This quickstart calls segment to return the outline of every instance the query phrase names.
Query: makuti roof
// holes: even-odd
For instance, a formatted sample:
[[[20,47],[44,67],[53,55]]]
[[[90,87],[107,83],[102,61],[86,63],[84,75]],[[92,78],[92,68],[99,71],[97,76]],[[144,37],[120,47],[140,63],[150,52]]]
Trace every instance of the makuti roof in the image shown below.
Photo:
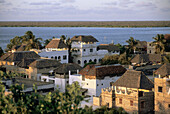
[[[166,76],[170,75],[170,63],[165,63],[165,64],[160,67],[160,68],[155,71],[155,74],[159,75],[160,74],[162,76]]]
[[[154,86],[153,82],[149,79],[148,79],[144,73],[140,71],[129,70],[127,71],[114,83],[112,84],[115,86],[125,87],[130,88],[145,89],[152,89]]]
[[[65,42],[60,39],[52,39],[47,45],[45,48],[68,48],[68,46],[64,43]]]
[[[77,41],[83,42],[87,42],[85,43],[90,42],[98,42],[98,40],[92,36],[90,35],[88,36],[80,35],[78,36],[73,36],[75,37],[71,38],[71,41],[74,41],[79,42]]]

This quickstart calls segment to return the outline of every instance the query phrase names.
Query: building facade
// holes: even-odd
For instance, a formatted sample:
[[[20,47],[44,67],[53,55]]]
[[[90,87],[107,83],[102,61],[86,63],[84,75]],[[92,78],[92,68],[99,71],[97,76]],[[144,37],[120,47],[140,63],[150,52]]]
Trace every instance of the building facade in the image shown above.
[[[43,57],[57,60],[61,62],[62,63],[68,63],[69,56],[68,51],[67,45],[60,39],[54,38],[56,39],[52,39],[49,43],[45,48],[46,49],[40,50],[42,51],[38,54],[42,57]]]
[[[140,71],[126,71],[114,84],[113,82],[113,86],[107,88],[103,88],[100,96],[98,97],[93,97],[93,104],[96,105],[103,106],[105,105],[109,107],[110,108],[117,107],[121,107],[127,112],[132,114],[133,113],[142,114],[153,113],[154,109],[154,93],[152,90],[152,89],[154,86],[152,82]]]
[[[170,64],[164,64],[164,65],[159,68],[159,69],[155,71],[155,73],[157,76],[154,81],[155,85],[154,89],[155,87],[155,114],[169,114],[170,112]]]

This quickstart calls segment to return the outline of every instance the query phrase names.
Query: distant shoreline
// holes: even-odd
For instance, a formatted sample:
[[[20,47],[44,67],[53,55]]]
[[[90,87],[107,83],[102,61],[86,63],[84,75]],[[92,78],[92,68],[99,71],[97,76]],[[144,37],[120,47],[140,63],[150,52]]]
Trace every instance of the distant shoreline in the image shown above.
[[[127,27],[131,28],[142,27],[170,27],[170,21],[0,21],[0,27],[113,27],[111,28],[118,27],[123,28]]]

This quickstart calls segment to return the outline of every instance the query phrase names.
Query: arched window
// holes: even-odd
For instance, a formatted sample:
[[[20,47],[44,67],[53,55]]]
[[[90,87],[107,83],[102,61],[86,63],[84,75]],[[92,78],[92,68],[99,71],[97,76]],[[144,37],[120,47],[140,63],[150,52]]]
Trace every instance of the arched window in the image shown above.
[[[90,62],[92,62],[91,58],[89,61]]]
[[[81,62],[82,61],[78,60],[78,64],[81,64]]]
[[[62,59],[60,58],[62,57],[58,56],[58,60]]]
[[[50,58],[53,59],[53,56]]]
[[[57,60],[57,56],[55,56],[56,61]]]
[[[85,60],[84,63],[85,65],[87,62],[87,60]]]
[[[99,62],[103,61],[101,60],[103,59],[99,59]]]
[[[95,64],[97,61],[97,59],[94,59]]]

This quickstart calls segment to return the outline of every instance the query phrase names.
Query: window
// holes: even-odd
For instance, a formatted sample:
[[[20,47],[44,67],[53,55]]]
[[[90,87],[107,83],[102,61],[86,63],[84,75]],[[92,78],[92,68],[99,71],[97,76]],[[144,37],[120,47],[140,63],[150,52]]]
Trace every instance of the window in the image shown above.
[[[55,56],[56,61],[57,60],[57,56]]]
[[[88,83],[87,84],[88,86]]]
[[[67,81],[67,85],[69,82],[70,81]]]
[[[170,108],[170,104],[168,104],[169,109]]]
[[[80,49],[77,50],[80,51]]]
[[[99,86],[98,83],[97,86]]]
[[[81,64],[81,62],[82,61],[78,60],[78,64]]]
[[[133,102],[134,101],[130,100],[130,106],[133,106]]]
[[[158,86],[158,92],[162,92],[162,87]]]
[[[63,60],[66,60],[67,58],[67,56],[65,54],[63,57]]]
[[[122,100],[123,99],[119,98],[119,104],[122,104]]]
[[[93,52],[93,49],[90,49],[90,52]]]
[[[87,49],[83,49],[84,53],[86,50]]]
[[[89,61],[90,62],[92,62],[91,58]]]
[[[84,63],[85,65],[87,62],[87,60],[85,60]]]
[[[141,104],[141,108],[144,108],[144,101],[142,101]]]
[[[95,58],[94,60],[95,64],[97,61]]]
[[[100,84],[103,85],[103,84],[104,83]]]
[[[62,59],[60,58],[62,57],[58,56],[58,60]]]
[[[103,59],[99,59],[99,62],[103,61],[101,60]]]
[[[53,59],[53,56],[50,58]]]
[[[151,49],[150,52],[151,54]]]
[[[143,95],[143,91],[139,91],[139,97],[142,97]]]

